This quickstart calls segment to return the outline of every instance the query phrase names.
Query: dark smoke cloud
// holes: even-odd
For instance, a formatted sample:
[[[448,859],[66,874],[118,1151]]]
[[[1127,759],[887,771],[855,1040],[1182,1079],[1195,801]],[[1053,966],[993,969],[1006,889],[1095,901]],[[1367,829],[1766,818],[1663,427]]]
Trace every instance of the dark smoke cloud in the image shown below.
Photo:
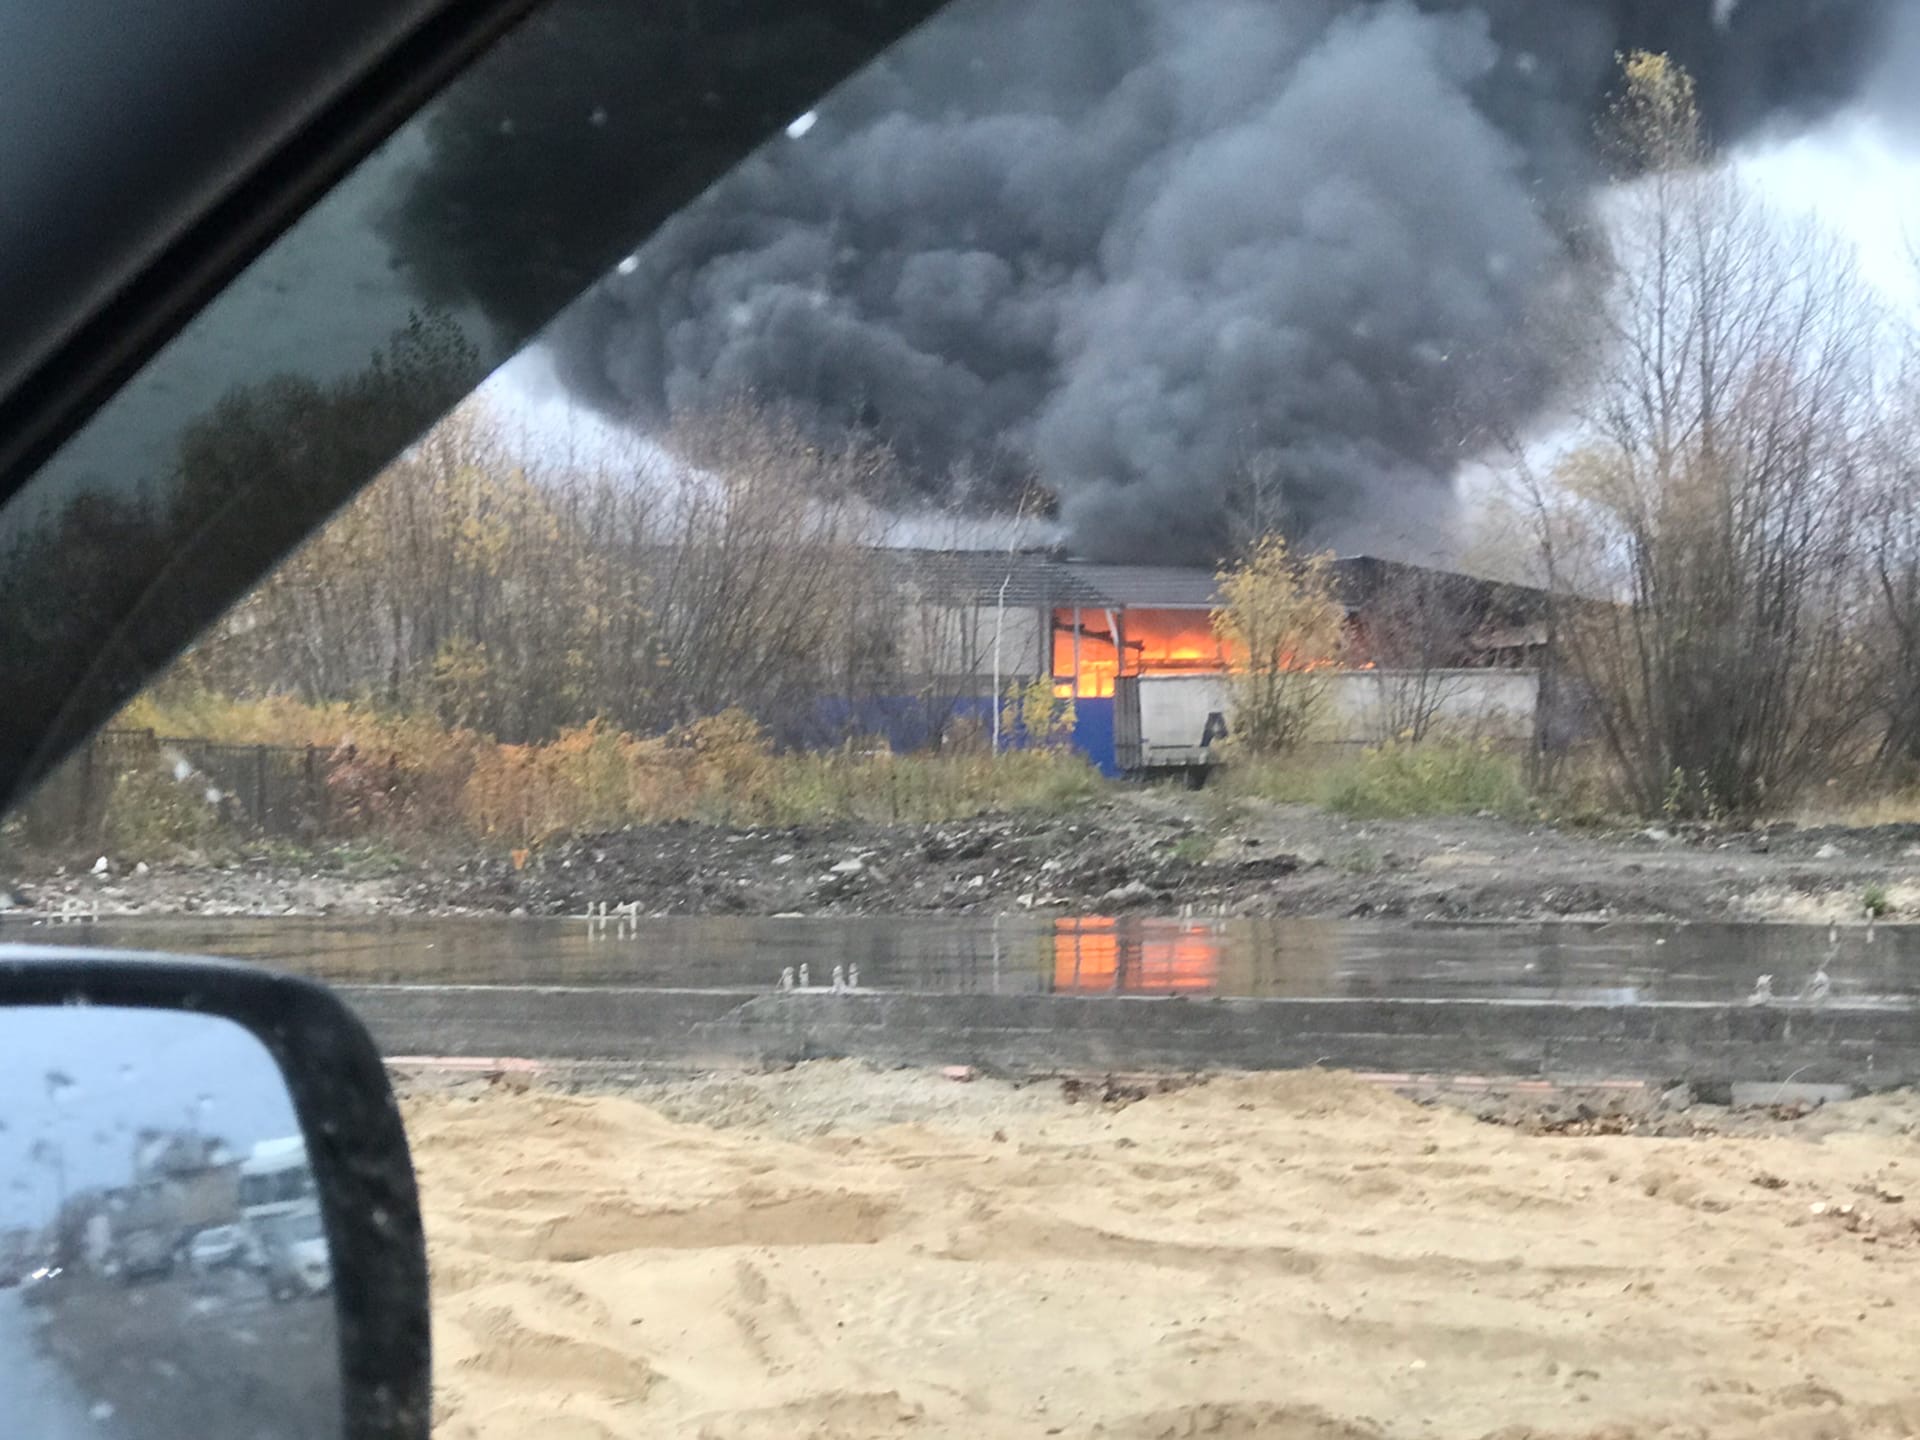
[[[1274,474],[1293,528],[1322,542],[1413,549],[1444,523],[1468,420],[1528,415],[1552,382],[1546,363],[1523,348],[1521,317],[1574,272],[1573,236],[1595,173],[1593,132],[1622,47],[1669,49],[1697,74],[1708,119],[1722,140],[1818,116],[1858,91],[1887,11],[1877,0],[983,0],[966,0],[830,97],[803,138],[777,139],[656,235],[631,265],[575,305],[547,336],[563,378],[596,406],[641,425],[745,391],[792,406],[825,427],[866,427],[891,441],[926,496],[988,503],[1034,473],[1058,498],[1076,546],[1094,555],[1214,560],[1227,543],[1238,476]]]

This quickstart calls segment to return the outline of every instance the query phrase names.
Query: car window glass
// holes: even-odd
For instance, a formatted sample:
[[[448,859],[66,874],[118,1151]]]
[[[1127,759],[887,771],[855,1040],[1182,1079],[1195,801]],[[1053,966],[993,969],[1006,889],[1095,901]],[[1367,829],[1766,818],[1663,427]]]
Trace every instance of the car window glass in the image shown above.
[[[755,0],[715,15],[691,4],[641,9],[604,0],[561,0],[539,11],[360,167],[244,273],[0,510],[0,653],[18,697],[0,720],[0,791],[46,766],[394,453],[749,146],[803,110],[826,87],[934,7],[934,0],[828,16]]]
[[[1828,1113],[1851,1089],[1911,1078],[1912,956],[1911,827],[1814,831],[1803,805],[1907,819],[1920,756],[1920,533],[1910,454],[1920,427],[1920,134],[1911,97],[1920,15],[1878,0],[1101,0],[967,0],[819,103],[763,102],[769,142],[712,184],[696,116],[725,78],[635,36],[626,7],[575,3],[386,148],[47,471],[0,585],[0,624],[87,655],[72,724],[105,712],[213,602],[378,468],[375,483],[138,703],[148,718],[76,754],[63,838],[117,835],[40,892],[137,904],[359,896],[371,921],[311,915],[301,962],[354,986],[395,1054],[412,1057],[456,1428],[572,1404],[587,1423],[974,1433],[1402,1433],[1444,1414],[1475,1434],[1564,1431],[1569,1404],[1606,1433],[1732,1431],[1783,1408],[1844,1428],[1902,1421],[1892,1297],[1915,1238],[1899,1166],[1911,1099]],[[272,1275],[296,1274],[315,1237],[305,1170],[269,1153],[239,1183]],[[716,1058],[795,1070],[645,1088],[627,1068]],[[618,177],[672,115],[674,158],[641,200]],[[270,957],[298,919],[192,930]],[[99,574],[131,620],[104,649],[82,625]],[[796,69],[822,34],[796,25],[738,46]],[[151,828],[106,826],[94,760]],[[206,879],[219,844],[249,850],[241,880]],[[1840,1337],[1813,1360],[1782,1306]],[[237,744],[153,714],[254,725]],[[283,844],[320,877],[271,874]]]

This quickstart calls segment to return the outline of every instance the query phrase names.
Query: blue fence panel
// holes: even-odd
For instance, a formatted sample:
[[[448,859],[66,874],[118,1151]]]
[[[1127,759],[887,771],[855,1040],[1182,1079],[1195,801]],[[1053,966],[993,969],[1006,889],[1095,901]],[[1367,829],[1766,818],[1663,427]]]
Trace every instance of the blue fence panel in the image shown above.
[[[911,753],[928,748],[938,739],[928,705],[918,696],[879,696],[858,698],[824,697],[814,702],[807,713],[778,728],[779,741],[803,749],[832,748],[853,739],[882,740],[896,753]],[[973,719],[987,732],[991,727],[995,707],[989,697],[963,697],[948,703],[941,712],[946,721]]]
[[[882,740],[898,754],[927,749],[937,739],[926,704],[915,696],[883,696],[862,698],[824,697],[779,732],[779,740],[799,748],[830,748],[856,738]],[[1118,776],[1114,736],[1114,700],[1110,698],[1076,700],[1072,745],[1105,775]],[[973,719],[984,735],[991,732],[995,707],[990,697],[966,697],[950,703],[945,711],[946,719]],[[1017,728],[1001,737],[1003,745],[1017,749],[1025,744],[1025,733]]]
[[[1082,753],[1105,775],[1116,778],[1119,774],[1115,750],[1114,699],[1108,698],[1083,698],[1075,701],[1075,727],[1072,744]]]

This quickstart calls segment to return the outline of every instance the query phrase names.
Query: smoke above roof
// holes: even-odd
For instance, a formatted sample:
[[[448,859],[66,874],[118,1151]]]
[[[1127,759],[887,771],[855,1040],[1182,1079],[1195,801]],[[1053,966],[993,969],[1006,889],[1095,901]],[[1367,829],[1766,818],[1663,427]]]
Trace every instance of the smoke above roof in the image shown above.
[[[1581,220],[1598,174],[1593,134],[1623,48],[1668,50],[1695,72],[1708,121],[1723,142],[1816,118],[1864,92],[1893,6],[1885,0],[962,0],[834,94],[676,218],[550,329],[547,339],[563,381],[600,410],[641,427],[748,392],[828,428],[864,427],[894,445],[919,503],[1002,504],[1031,476],[1055,496],[1073,544],[1089,556],[1210,562],[1223,553],[1251,491],[1312,541],[1409,553],[1446,524],[1462,443],[1479,423],[1530,416],[1552,386],[1551,356],[1528,353],[1523,317],[1560,291],[1578,293]]]

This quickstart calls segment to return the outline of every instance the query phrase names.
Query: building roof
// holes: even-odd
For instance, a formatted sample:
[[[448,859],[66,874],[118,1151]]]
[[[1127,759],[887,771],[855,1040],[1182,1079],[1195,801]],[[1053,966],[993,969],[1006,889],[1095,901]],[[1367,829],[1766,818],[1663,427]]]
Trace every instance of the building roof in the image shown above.
[[[1350,612],[1362,611],[1383,601],[1427,599],[1479,617],[1482,622],[1521,627],[1534,623],[1547,613],[1549,593],[1537,588],[1370,556],[1356,556],[1335,559],[1331,565],[1336,592]]]
[[[1140,607],[1211,608],[1216,602],[1214,574],[1203,568],[1142,565],[1102,565],[1068,559],[1051,550],[900,550],[889,552],[902,580],[934,598],[960,603],[1003,603],[1021,607],[1083,607],[1091,609]]]
[[[1043,607],[1211,609],[1220,602],[1215,572],[1202,567],[1100,564],[1068,558],[1053,550],[887,550],[903,581],[944,603],[1005,604],[1024,608]],[[1441,585],[1485,619],[1523,626],[1545,612],[1545,591],[1368,556],[1335,559],[1332,568],[1337,594],[1350,611],[1360,610],[1399,587]]]
[[[1219,602],[1217,580],[1213,571],[1204,568],[1143,565],[1108,565],[1069,561],[1061,565],[1094,592],[1104,597],[1104,604],[1116,607],[1185,608],[1211,609]]]
[[[1014,550],[910,550],[887,551],[899,573],[899,578],[930,597],[949,603],[985,604],[1000,603],[1023,608],[1082,605],[1093,607],[1113,605],[1116,601],[1097,592],[1073,573],[1077,568],[1050,551]]]

